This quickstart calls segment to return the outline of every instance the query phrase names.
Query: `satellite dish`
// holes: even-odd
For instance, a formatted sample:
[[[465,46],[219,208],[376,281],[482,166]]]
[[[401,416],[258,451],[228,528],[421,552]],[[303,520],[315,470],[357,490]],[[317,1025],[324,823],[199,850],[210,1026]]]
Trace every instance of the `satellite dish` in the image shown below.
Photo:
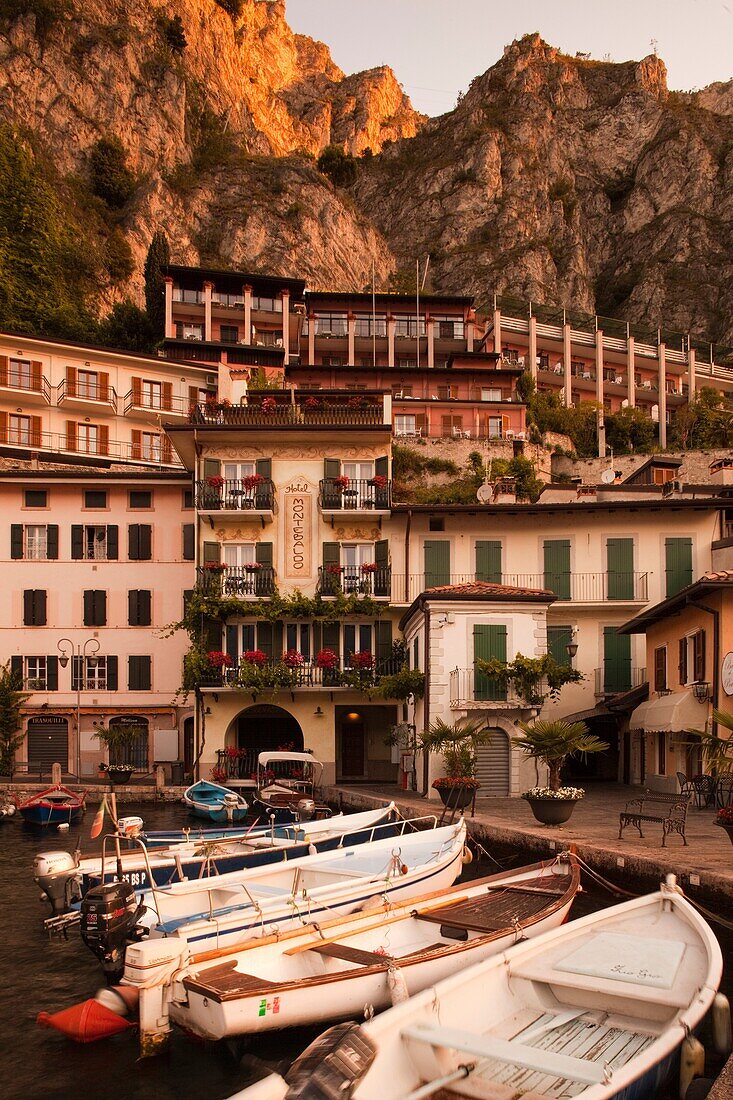
[[[490,502],[493,497],[493,489],[491,484],[485,481],[477,490],[476,495],[479,502],[485,504]]]
[[[607,484],[612,484],[615,480],[615,471],[612,469],[608,469],[603,471],[601,475],[601,479],[602,483]]]

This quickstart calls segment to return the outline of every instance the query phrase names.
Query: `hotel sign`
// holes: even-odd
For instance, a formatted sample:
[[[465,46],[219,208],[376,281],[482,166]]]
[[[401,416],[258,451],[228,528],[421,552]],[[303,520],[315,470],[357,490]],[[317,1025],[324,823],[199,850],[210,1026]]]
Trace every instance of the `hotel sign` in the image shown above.
[[[313,498],[309,484],[305,479],[297,478],[284,487],[283,494],[285,505],[285,576],[292,579],[309,579],[312,574],[312,514]]]

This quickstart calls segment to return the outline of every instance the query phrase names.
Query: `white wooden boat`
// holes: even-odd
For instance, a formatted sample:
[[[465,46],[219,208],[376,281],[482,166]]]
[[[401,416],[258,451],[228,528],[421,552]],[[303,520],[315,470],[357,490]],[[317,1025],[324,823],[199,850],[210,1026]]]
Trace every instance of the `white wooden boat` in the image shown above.
[[[579,886],[578,861],[562,857],[549,864],[539,864],[467,883],[424,898],[319,923],[318,928],[297,929],[280,936],[271,936],[237,947],[191,957],[177,972],[170,988],[168,1007],[170,1019],[188,1031],[210,1040],[363,1016],[365,1004],[376,1012],[391,1006],[395,997],[412,995],[462,968],[502,951],[524,936],[537,936],[565,921]],[[142,972],[129,962],[123,984],[137,984]]]
[[[340,1032],[326,1033],[294,1063],[285,1080],[274,1075],[239,1095],[249,1100],[300,1096],[305,1073],[316,1084],[319,1074],[329,1075],[334,1095],[348,1095],[355,1100],[416,1100],[428,1096],[481,1098],[485,1100],[539,1100],[546,1097],[591,1100],[636,1100],[656,1096],[686,1036],[698,1026],[715,998],[722,972],[721,950],[711,929],[670,881],[656,893],[589,915],[450,977],[360,1027],[340,1025]],[[346,1064],[335,1050],[348,1055],[353,1085],[337,1079]]]
[[[144,920],[152,937],[174,937],[187,941],[195,949],[220,948],[245,939],[354,911],[378,898],[396,900],[451,886],[460,873],[466,830],[464,820],[451,826],[415,831],[411,820],[398,823],[399,835],[295,859],[286,863],[225,874],[209,880],[179,882],[145,891],[142,898],[149,911]]]

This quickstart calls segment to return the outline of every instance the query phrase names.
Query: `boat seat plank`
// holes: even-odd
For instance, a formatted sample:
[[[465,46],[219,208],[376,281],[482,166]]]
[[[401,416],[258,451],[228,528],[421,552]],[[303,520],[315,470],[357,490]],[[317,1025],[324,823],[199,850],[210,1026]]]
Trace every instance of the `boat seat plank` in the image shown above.
[[[197,976],[184,978],[183,983],[185,989],[195,992],[219,1002],[225,998],[245,994],[268,993],[277,988],[277,984],[261,977],[241,972],[236,969],[236,962],[229,962],[200,972]]]
[[[418,919],[430,922],[483,933],[489,933],[512,927],[516,922],[526,920],[551,904],[546,899],[546,892],[531,888],[525,889],[517,887],[509,891],[492,893],[469,899],[461,903],[450,905],[419,914]],[[549,892],[554,899],[562,898],[564,890]]]
[[[541,962],[537,965],[527,964],[511,970],[512,978],[540,982],[546,985],[570,990],[589,991],[640,1002],[640,1008],[644,1003],[678,1009],[687,1007],[690,1002],[690,989],[659,989],[648,986],[637,986],[632,983],[610,979],[563,972]]]
[[[309,950],[324,956],[355,963],[360,966],[382,965],[386,967],[393,963],[392,956],[355,948],[345,944],[331,942],[312,945]]]
[[[460,1030],[440,1027],[414,1026],[402,1030],[401,1037],[406,1040],[449,1049],[483,1058],[488,1058],[529,1069],[538,1070],[571,1080],[592,1084],[604,1083],[605,1077],[604,1067],[587,1060],[555,1053],[523,1044]]]

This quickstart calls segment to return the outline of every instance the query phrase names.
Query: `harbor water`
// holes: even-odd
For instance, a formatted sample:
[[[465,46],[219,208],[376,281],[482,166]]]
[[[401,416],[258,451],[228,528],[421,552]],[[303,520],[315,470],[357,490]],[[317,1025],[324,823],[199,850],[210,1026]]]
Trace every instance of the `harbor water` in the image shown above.
[[[175,1030],[168,1053],[160,1057],[139,1062],[136,1035],[133,1031],[96,1044],[79,1045],[35,1024],[39,1011],[55,1012],[94,995],[104,982],[99,964],[82,943],[77,929],[71,929],[68,940],[48,938],[41,923],[50,910],[31,877],[31,864],[36,852],[54,848],[92,850],[99,844],[88,839],[94,813],[87,813],[83,823],[62,834],[53,829],[41,830],[25,826],[16,818],[0,825],[0,913],[2,921],[2,946],[0,953],[0,1096],[5,1100],[143,1100],[221,1100],[276,1068],[283,1071],[321,1029],[302,1029],[258,1037],[253,1043],[215,1044],[193,1040]],[[190,822],[183,805],[146,805],[141,807],[125,806],[125,813],[140,813],[149,829],[182,827]],[[575,902],[574,917],[621,900],[595,888],[584,892]],[[475,861],[466,871],[471,878],[500,869],[490,861]],[[503,868],[526,862],[518,854],[505,849],[497,855]],[[733,940],[729,934],[721,937],[726,966]],[[730,975],[725,973],[726,992],[731,996]],[[671,1086],[668,1097],[677,1095]]]

